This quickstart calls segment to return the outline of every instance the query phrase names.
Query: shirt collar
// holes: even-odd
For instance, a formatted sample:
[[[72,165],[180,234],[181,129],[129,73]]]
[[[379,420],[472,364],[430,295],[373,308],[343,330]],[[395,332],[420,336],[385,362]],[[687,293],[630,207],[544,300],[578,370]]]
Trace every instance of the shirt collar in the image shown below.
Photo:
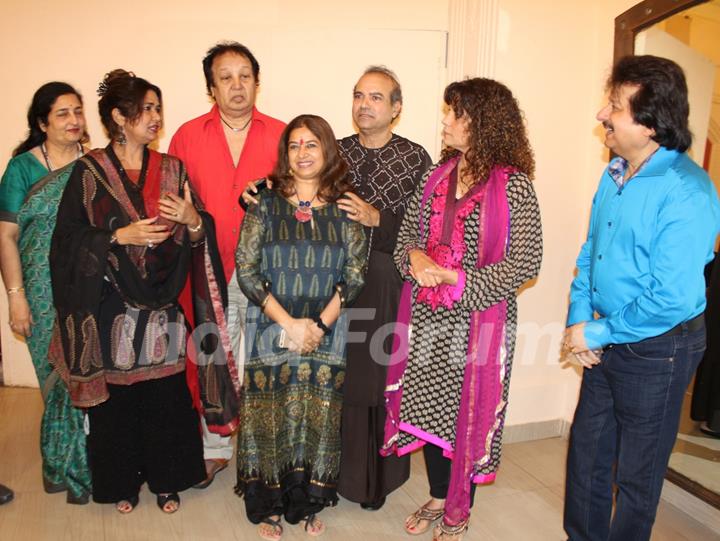
[[[631,178],[640,177],[659,176],[663,176],[680,153],[676,150],[671,150],[661,146],[650,155],[641,165]],[[608,173],[617,186],[621,187],[627,182],[624,178],[628,163],[623,157],[617,157],[610,161],[608,168]]]

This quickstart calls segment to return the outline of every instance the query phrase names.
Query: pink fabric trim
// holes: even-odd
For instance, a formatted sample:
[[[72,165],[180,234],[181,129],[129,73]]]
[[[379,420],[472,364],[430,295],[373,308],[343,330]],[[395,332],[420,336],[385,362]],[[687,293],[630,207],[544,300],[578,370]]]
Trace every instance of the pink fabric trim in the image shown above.
[[[409,454],[423,447],[427,442],[418,439],[411,443],[403,447],[398,447],[395,454],[399,457]]]
[[[466,281],[466,273],[462,270],[458,270],[458,275],[457,284],[454,286],[447,286],[450,293],[450,297],[452,301],[456,302],[460,300],[464,292]]]
[[[397,456],[402,456],[416,451],[428,443],[443,449],[443,457],[453,460],[455,454],[450,443],[445,440],[426,432],[419,428],[401,421],[400,426],[400,430],[408,433],[419,439],[405,446],[398,448],[396,452]],[[496,477],[495,473],[489,474],[477,474],[472,477],[473,484],[486,484],[494,482]]]
[[[410,434],[425,442],[430,443],[443,449],[452,452],[452,447],[450,443],[434,435],[428,433],[419,428],[401,421],[399,429]]]
[[[496,478],[496,473],[492,473],[490,474],[479,474],[473,476],[472,481],[475,484],[486,484],[493,483]]]

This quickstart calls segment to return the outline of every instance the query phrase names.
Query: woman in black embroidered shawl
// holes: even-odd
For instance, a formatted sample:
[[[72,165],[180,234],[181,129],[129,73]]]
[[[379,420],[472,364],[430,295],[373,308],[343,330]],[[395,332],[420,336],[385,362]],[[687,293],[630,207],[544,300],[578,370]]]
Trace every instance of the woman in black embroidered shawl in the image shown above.
[[[230,374],[235,370],[231,355],[225,356],[229,343],[222,314],[223,272],[215,273],[218,261],[214,242],[212,218],[194,205],[184,167],[178,159],[147,149],[162,127],[160,88],[121,69],[108,73],[98,91],[100,117],[112,141],[108,148],[91,150],[74,168],[60,204],[50,255],[54,300],[59,314],[50,355],[69,383],[73,404],[88,409],[89,423],[88,449],[95,502],[115,503],[119,512],[128,513],[137,505],[139,489],[146,480],[161,509],[170,514],[179,508],[179,493],[206,478],[198,419],[185,379],[187,330],[178,299],[191,270],[196,321],[216,324],[216,333],[197,344],[203,355],[200,380],[207,384],[202,400],[209,425],[230,429],[236,425],[237,398]]]

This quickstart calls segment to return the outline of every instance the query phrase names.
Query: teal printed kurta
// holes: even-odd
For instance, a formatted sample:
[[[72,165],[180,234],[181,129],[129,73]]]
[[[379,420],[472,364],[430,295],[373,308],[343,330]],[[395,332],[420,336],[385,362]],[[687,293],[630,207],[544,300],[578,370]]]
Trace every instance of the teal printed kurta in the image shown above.
[[[277,500],[288,490],[301,483],[311,498],[326,505],[335,503],[340,453],[340,424],[345,366],[346,314],[342,315],[316,351],[303,355],[279,347],[278,340],[281,329],[262,312],[261,308],[269,292],[295,318],[317,317],[338,290],[345,302],[351,302],[361,290],[367,246],[363,227],[349,218],[334,202],[313,209],[313,221],[299,222],[294,215],[297,206],[274,192],[263,192],[258,205],[250,206],[245,217],[236,254],[237,275],[240,286],[251,302],[247,312],[246,355],[238,451],[238,490],[248,497],[255,496]]]

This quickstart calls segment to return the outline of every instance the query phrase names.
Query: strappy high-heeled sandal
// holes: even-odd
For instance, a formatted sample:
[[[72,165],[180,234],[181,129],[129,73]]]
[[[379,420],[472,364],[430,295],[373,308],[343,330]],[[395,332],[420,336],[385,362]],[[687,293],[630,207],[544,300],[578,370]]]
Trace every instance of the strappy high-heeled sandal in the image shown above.
[[[409,535],[420,535],[428,531],[434,522],[441,518],[444,514],[444,509],[432,509],[427,506],[432,502],[427,502],[412,514],[406,518],[404,529]],[[416,529],[421,521],[428,521],[428,525],[421,529]]]
[[[468,530],[469,522],[469,518],[455,525],[451,526],[442,521],[433,529],[433,541],[461,541],[464,533]]]

